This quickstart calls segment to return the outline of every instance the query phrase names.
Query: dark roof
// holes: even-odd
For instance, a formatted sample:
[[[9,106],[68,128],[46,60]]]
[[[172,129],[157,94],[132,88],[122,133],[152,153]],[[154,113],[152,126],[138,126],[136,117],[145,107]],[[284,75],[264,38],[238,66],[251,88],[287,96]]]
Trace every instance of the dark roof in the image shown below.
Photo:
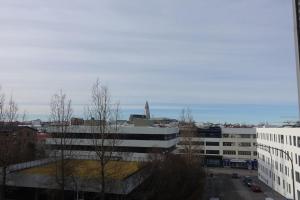
[[[28,129],[32,131],[37,132],[37,130],[31,127],[25,126],[19,126],[12,124],[14,125],[5,124],[1,123],[3,124],[0,124],[0,133],[4,133],[13,132],[19,131],[24,129]]]

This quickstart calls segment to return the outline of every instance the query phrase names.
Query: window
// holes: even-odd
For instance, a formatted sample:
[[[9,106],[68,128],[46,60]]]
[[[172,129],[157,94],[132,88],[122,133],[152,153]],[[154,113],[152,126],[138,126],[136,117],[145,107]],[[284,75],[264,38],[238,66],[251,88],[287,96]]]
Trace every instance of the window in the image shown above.
[[[294,147],[295,145],[296,147],[296,136],[293,136]]]
[[[280,135],[281,139],[281,143],[284,144],[284,136],[282,135]]]
[[[251,155],[251,151],[238,151],[238,155]]]
[[[297,137],[297,146],[300,147],[300,137]]]
[[[251,145],[251,143],[243,142],[238,144],[240,145],[238,146],[246,147],[250,147]]]
[[[290,145],[292,145],[292,138],[293,137],[289,136]]]
[[[236,155],[236,151],[224,150],[223,153],[225,155]]]
[[[206,142],[206,146],[219,146],[219,142]]]
[[[206,154],[219,154],[219,150],[206,150]]]
[[[255,150],[253,153],[254,156],[257,156],[257,152]]]
[[[229,134],[222,134],[222,137],[225,138],[229,138]]]
[[[223,142],[223,146],[234,146],[236,144],[233,142]]]
[[[299,184],[300,182],[300,176],[299,172],[296,171],[296,180]]]
[[[240,137],[243,138],[251,138],[251,135],[249,134],[240,134]]]
[[[278,175],[277,180],[277,184],[280,185],[280,177]]]

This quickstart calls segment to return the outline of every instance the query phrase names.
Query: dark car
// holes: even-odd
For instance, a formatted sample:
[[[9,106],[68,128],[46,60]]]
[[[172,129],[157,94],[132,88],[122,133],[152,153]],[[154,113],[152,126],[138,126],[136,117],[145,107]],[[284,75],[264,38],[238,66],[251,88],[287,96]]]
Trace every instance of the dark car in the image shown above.
[[[232,173],[232,178],[236,178],[235,179],[239,178],[238,173]]]
[[[258,185],[254,183],[252,183],[251,186],[251,190],[254,192],[262,192],[261,187]]]
[[[251,177],[249,176],[245,176],[243,180],[244,184],[249,187],[251,187],[252,183],[253,182]]]

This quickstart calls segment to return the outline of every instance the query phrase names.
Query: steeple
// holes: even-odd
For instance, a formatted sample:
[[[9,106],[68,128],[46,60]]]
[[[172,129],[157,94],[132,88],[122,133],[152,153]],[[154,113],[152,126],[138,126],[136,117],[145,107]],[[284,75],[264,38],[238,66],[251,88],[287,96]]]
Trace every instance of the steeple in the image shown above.
[[[150,111],[148,101],[146,101],[145,106],[145,111],[146,119],[150,119]]]

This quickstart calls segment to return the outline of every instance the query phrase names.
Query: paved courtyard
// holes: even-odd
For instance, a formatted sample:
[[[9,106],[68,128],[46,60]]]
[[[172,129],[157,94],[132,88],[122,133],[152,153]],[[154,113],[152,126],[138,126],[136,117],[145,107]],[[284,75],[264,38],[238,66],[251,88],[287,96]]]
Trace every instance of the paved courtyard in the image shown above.
[[[203,200],[207,200],[211,197],[218,197],[222,200],[263,200],[267,197],[271,197],[275,200],[284,200],[284,197],[275,192],[261,182],[257,178],[257,172],[250,170],[245,170],[226,168],[208,168],[207,171],[208,174],[213,173],[213,177],[207,176],[206,184],[203,195]],[[244,185],[241,178],[237,179],[234,179],[231,177],[232,173],[237,173],[241,176],[251,176],[255,183],[259,184],[263,192],[259,193],[252,192],[250,188]]]

